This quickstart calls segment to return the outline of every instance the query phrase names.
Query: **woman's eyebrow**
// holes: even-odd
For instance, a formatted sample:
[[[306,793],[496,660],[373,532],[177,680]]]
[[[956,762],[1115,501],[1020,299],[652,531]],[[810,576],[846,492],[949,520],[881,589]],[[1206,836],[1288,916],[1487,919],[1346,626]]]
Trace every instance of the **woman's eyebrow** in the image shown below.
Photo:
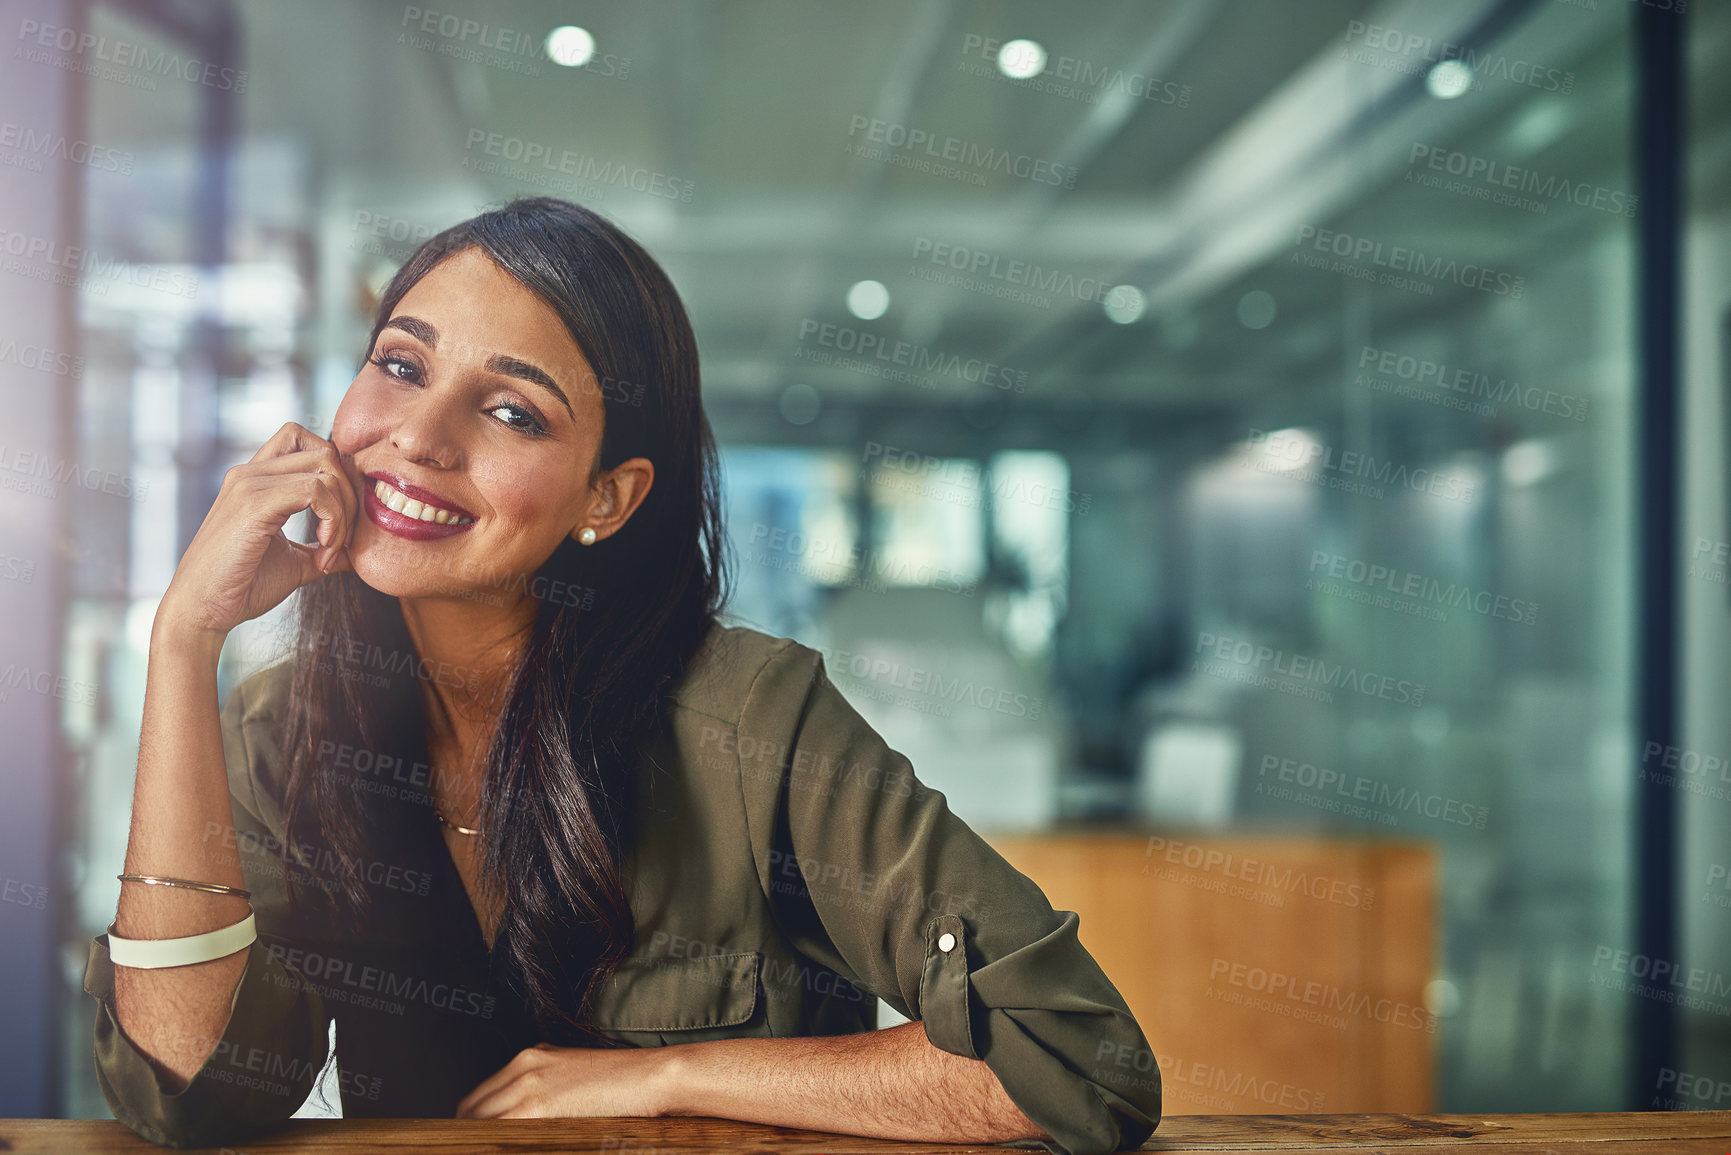
[[[439,338],[436,328],[427,322],[413,316],[399,315],[391,318],[386,324],[385,328],[397,328],[409,334],[430,347],[436,348]]]
[[[575,415],[570,403],[564,392],[548,374],[536,366],[517,358],[501,354],[493,354],[484,365],[490,371],[540,385],[553,394],[574,419]]]
[[[575,420],[575,415],[568,397],[551,376],[533,364],[504,354],[494,354],[484,363],[487,370],[542,386],[553,395]],[[431,348],[437,349],[439,338],[437,329],[429,323],[413,316],[400,315],[391,318],[384,327],[402,330]]]

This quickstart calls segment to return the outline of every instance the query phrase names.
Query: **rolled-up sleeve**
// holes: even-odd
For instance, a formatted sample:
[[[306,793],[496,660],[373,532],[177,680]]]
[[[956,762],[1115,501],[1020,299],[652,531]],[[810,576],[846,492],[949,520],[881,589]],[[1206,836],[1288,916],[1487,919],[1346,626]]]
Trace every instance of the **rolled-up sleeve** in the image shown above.
[[[1006,1145],[1088,1155],[1139,1146],[1157,1126],[1161,1105],[1159,1073],[1144,1033],[1115,987],[1078,939],[1079,916],[1052,908],[1042,891],[950,811],[943,793],[921,784],[907,758],[890,748],[829,680],[818,652],[791,642],[773,654],[754,679],[739,720],[739,747],[787,751],[779,779],[742,775],[759,871],[795,948],[922,1023],[929,1041],[945,1051],[986,1062],[1017,1107],[1056,1142],[1024,1140]],[[1131,1056],[1135,1079],[1120,1078],[1120,1056]]]
[[[307,1098],[327,1060],[329,1016],[320,995],[271,945],[285,945],[289,915],[279,834],[259,812],[275,813],[275,807],[261,805],[251,761],[254,752],[248,738],[264,720],[246,709],[254,688],[244,685],[232,693],[221,717],[238,851],[259,933],[233,997],[223,1034],[200,1071],[179,1092],[165,1089],[157,1066],[123,1031],[114,1006],[114,970],[105,933],[90,943],[83,989],[99,1003],[95,1018],[94,1053],[99,1085],[116,1119],[147,1140],[172,1147],[214,1146],[245,1138],[287,1121]]]

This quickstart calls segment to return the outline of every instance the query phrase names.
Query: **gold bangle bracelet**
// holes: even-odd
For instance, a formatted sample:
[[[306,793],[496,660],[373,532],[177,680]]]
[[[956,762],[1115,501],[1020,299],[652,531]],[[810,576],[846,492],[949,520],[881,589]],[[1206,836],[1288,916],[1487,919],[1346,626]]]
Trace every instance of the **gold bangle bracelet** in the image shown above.
[[[116,876],[120,881],[177,887],[224,895],[231,895],[250,900],[250,891],[245,889],[181,879],[124,873]]]

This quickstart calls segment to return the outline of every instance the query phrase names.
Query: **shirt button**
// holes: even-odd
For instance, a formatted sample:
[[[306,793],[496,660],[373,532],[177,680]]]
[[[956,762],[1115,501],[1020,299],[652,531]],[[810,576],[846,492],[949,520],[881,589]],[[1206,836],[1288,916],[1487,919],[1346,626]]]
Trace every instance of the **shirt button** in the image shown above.
[[[953,933],[946,932],[941,935],[937,941],[938,948],[941,952],[948,953],[954,948],[956,941],[955,937]]]

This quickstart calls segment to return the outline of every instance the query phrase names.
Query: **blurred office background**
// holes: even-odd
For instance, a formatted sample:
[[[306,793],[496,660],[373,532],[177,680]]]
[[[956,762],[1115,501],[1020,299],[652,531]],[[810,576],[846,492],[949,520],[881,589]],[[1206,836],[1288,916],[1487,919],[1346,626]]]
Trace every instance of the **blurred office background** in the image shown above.
[[[104,1116],[91,1065],[85,946],[111,919],[127,828],[151,612],[224,475],[287,419],[323,432],[357,367],[375,293],[421,238],[516,194],[545,192],[597,207],[639,237],[670,271],[697,326],[739,563],[736,620],[822,648],[838,685],[966,820],[1038,863],[1042,838],[1119,846],[1122,883],[1082,932],[1126,991],[1175,955],[1199,953],[1205,979],[1138,1012],[1166,1074],[1170,1109],[1548,1111],[1705,1106],[1676,1075],[1731,1080],[1731,776],[1725,393],[1731,245],[1731,7],[1680,0],[1125,0],[1076,8],[1022,0],[876,2],[447,0],[8,0],[0,92],[0,367],[9,417],[0,426],[0,663],[9,673],[0,833],[1,1112]],[[1338,1024],[1235,1005],[1262,992],[1254,972],[1328,977]],[[223,690],[272,654],[275,619],[230,640]],[[1243,1026],[1217,1053],[1178,1029],[1182,1013]],[[1366,990],[1418,1017],[1419,1030],[1351,1005]],[[1297,861],[1319,871],[1321,893],[1261,865]],[[1306,1076],[1307,1029],[1340,1070]],[[1140,962],[1107,940],[1126,926],[1150,946]],[[1416,1074],[1400,1089],[1376,1083],[1387,1063]],[[1236,924],[1264,940],[1219,945]]]

